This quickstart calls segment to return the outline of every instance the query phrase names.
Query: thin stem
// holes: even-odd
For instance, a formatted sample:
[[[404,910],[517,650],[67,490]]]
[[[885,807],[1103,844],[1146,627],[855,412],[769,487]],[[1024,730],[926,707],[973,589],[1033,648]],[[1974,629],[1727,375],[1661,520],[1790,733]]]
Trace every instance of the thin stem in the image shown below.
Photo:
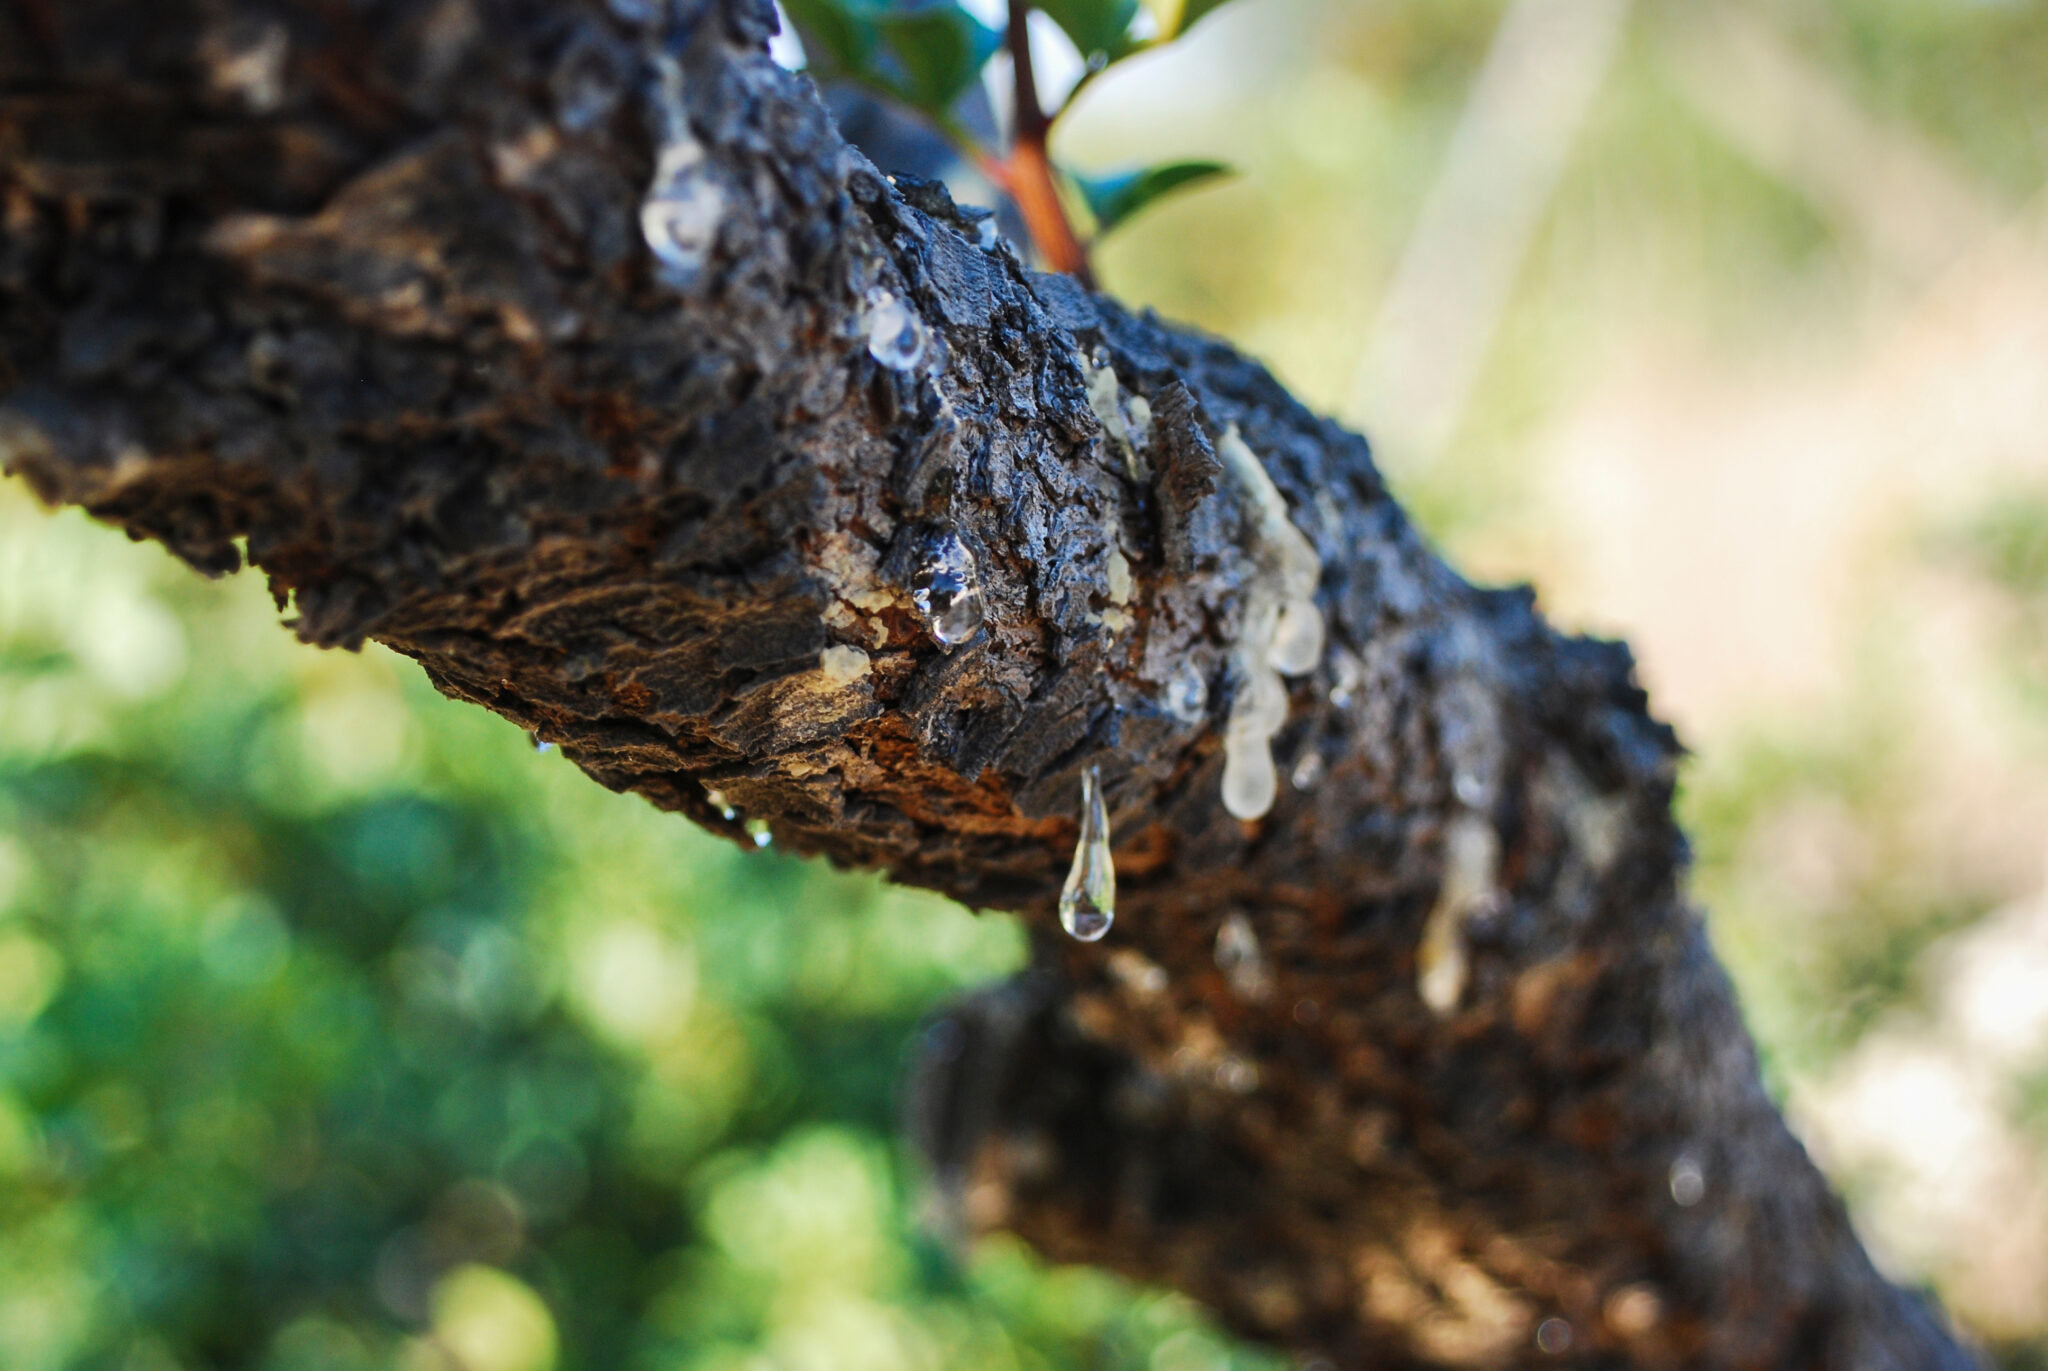
[[[1029,0],[1009,0],[1009,16],[1005,39],[1014,67],[1013,123],[1012,142],[1045,141],[1050,123],[1039,102],[1028,34]]]
[[[1040,104],[1030,50],[1027,22],[1030,0],[1009,0],[1009,21],[1005,40],[1013,62],[1014,84],[1012,144],[1008,157],[993,172],[1015,201],[1038,252],[1050,269],[1072,275],[1090,287],[1094,285],[1085,247],[1080,242],[1060,200],[1048,148],[1051,121]]]

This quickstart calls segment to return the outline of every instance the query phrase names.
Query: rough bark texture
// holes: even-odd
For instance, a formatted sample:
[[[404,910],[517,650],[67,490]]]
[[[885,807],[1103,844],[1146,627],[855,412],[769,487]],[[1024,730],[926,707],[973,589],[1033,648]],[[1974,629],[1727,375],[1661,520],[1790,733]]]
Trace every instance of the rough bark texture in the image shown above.
[[[1730,990],[1681,891],[1686,848],[1668,813],[1678,746],[1647,712],[1624,647],[1551,631],[1526,592],[1471,588],[1434,557],[1386,494],[1362,440],[1304,411],[1255,362],[986,250],[939,190],[892,183],[838,138],[809,84],[764,57],[772,15],[758,0],[364,0],[0,0],[0,457],[39,491],[163,544],[208,574],[259,565],[310,644],[389,643],[446,690],[535,729],[599,781],[728,832],[766,818],[778,843],[1027,915],[1045,932],[1041,971],[962,1008],[933,1035],[913,1120],[969,1223],[1012,1227],[1046,1252],[1177,1285],[1247,1335],[1346,1366],[1966,1367],[1936,1315],[1874,1273],[1836,1201],[1764,1096]],[[1263,821],[1240,824],[1218,802],[1231,656],[1258,561],[1256,503],[1217,455],[1234,425],[1321,556],[1331,645],[1274,741],[1283,793]],[[1061,939],[1050,912],[1075,838],[1081,771],[1098,765],[1109,797],[1123,898],[1106,942]],[[952,651],[935,642],[909,591],[931,540],[951,530],[973,551],[986,586],[987,628]],[[916,367],[878,365],[865,332],[878,290],[907,301],[931,333]],[[666,268],[646,247],[638,214],[656,166],[690,217]]]

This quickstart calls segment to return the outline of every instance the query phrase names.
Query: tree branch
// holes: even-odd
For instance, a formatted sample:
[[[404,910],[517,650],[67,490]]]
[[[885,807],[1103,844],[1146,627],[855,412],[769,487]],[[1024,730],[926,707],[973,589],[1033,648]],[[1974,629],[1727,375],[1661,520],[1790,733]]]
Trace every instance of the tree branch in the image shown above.
[[[1681,892],[1685,844],[1668,816],[1677,745],[1647,712],[1625,647],[1553,633],[1526,592],[1473,589],[1435,559],[1388,496],[1361,440],[1306,412],[1254,362],[974,245],[939,189],[891,183],[837,137],[808,85],[763,55],[772,13],[756,0],[684,0],[643,26],[594,1],[402,0],[344,11],[311,0],[5,1],[0,17],[0,456],[49,500],[75,503],[215,574],[254,561],[314,645],[384,642],[419,661],[439,687],[549,738],[595,779],[727,832],[764,818],[781,844],[1024,914],[1043,932],[1041,972],[961,1008],[921,1073],[916,1124],[969,1224],[1011,1226],[1049,1253],[1176,1284],[1251,1336],[1356,1366],[1598,1365],[1839,1368],[1969,1366],[1933,1315],[1874,1273],[1833,1197],[1767,1102],[1730,991]],[[1272,750],[1286,784],[1269,814],[1240,823],[1219,802],[1226,739],[1272,553],[1268,480],[1317,556],[1330,649],[1292,688]],[[1071,943],[1051,919],[1088,766],[1101,768],[1123,894],[1108,942]],[[915,598],[920,572],[949,535],[975,560],[987,622],[967,643],[941,644]]]

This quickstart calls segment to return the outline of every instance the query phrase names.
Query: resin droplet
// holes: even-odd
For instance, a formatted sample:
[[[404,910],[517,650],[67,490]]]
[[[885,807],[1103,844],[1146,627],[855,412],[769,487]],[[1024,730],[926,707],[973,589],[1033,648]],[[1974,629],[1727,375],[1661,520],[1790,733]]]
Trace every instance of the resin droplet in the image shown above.
[[[553,750],[554,744],[544,740],[536,733],[531,733],[529,738],[534,750],[538,753],[544,754]]]
[[[819,661],[819,668],[826,681],[835,685],[849,685],[868,677],[872,671],[871,660],[867,652],[857,647],[836,645],[821,650]]]
[[[766,848],[772,844],[772,834],[766,820],[757,818],[746,821],[745,828],[756,848]]]
[[[1222,801],[1227,811],[1241,820],[1254,820],[1262,817],[1270,810],[1277,795],[1278,779],[1269,743],[1265,738],[1226,730],[1225,743],[1225,762],[1222,781]]]
[[[1680,1156],[1671,1166],[1668,1181],[1671,1197],[1680,1207],[1691,1207],[1699,1203],[1706,1195],[1706,1181],[1703,1167],[1698,1160],[1689,1154]]]
[[[1125,397],[1125,407],[1131,440],[1136,447],[1143,448],[1149,444],[1152,421],[1151,403],[1142,395],[1133,393]]]
[[[1166,685],[1164,703],[1167,713],[1181,722],[1191,724],[1200,723],[1207,717],[1208,685],[1200,669],[1192,661],[1182,661]]]
[[[981,629],[985,614],[981,586],[973,554],[956,534],[948,533],[934,540],[920,568],[911,579],[912,600],[926,619],[933,637],[946,651],[969,640]]]
[[[663,148],[656,174],[642,205],[640,215],[643,238],[661,266],[660,277],[671,286],[686,287],[695,282],[705,268],[715,245],[725,208],[724,195],[712,175],[702,150],[694,141],[680,141]]]
[[[1232,912],[1219,927],[1214,946],[1214,959],[1234,993],[1243,999],[1253,1001],[1263,1000],[1272,990],[1272,977],[1249,919],[1241,912]]]
[[[886,291],[875,291],[869,297],[868,326],[868,350],[876,361],[892,369],[906,371],[915,369],[924,358],[927,346],[927,334],[922,320],[898,298]]]
[[[1298,676],[1313,671],[1323,656],[1325,637],[1323,617],[1313,601],[1295,600],[1284,604],[1279,613],[1267,654],[1268,663],[1282,674]]]
[[[1278,674],[1268,669],[1253,668],[1241,685],[1233,704],[1227,727],[1228,732],[1263,741],[1277,733],[1285,723],[1288,710],[1288,693]]]
[[[1444,832],[1443,875],[1437,898],[1428,915],[1416,953],[1417,990],[1421,1000],[1440,1016],[1455,1012],[1463,996],[1471,970],[1467,945],[1467,926],[1498,909],[1502,898],[1498,888],[1500,852],[1498,834],[1485,818],[1468,810],[1454,816]]]
[[[1363,679],[1363,664],[1355,655],[1340,647],[1332,655],[1332,680],[1328,696],[1332,705],[1340,709],[1348,709],[1354,701]]]
[[[1096,767],[1090,767],[1083,777],[1082,823],[1072,866],[1064,884],[1059,903],[1059,916],[1064,929],[1078,940],[1092,942],[1101,939],[1110,928],[1114,917],[1115,876],[1110,847],[1109,823]]]

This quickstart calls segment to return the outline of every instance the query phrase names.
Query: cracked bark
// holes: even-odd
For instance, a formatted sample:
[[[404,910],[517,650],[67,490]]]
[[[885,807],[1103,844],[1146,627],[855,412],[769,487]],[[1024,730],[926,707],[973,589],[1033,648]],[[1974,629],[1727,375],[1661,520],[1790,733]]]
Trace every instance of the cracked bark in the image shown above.
[[[763,55],[772,16],[755,0],[678,0],[671,8],[554,1],[0,0],[0,457],[49,501],[74,503],[212,574],[258,565],[309,644],[385,643],[419,661],[439,688],[536,730],[598,781],[728,833],[765,818],[780,844],[1025,915],[1042,934],[1039,970],[957,1009],[932,1035],[911,1118],[964,1222],[1188,1291],[1244,1335],[1347,1366],[1961,1367],[1973,1364],[1932,1311],[1877,1276],[1834,1199],[1766,1098],[1731,992],[1682,893],[1686,846],[1668,815],[1677,744],[1648,713],[1624,646],[1556,634],[1524,591],[1472,588],[1436,559],[1386,494],[1362,440],[1308,413],[1252,361],[976,245],[972,226],[935,187],[891,183],[840,140],[807,84]],[[1257,522],[1216,451],[1234,425],[1319,553],[1331,644],[1273,744],[1286,785],[1268,817],[1240,824],[1220,807],[1221,740]],[[1119,921],[1103,945],[1050,936],[1086,766],[1100,766],[1117,838]],[[986,585],[988,625],[971,644],[942,651],[909,599],[920,551],[947,529],[972,548]],[[702,261],[658,269],[637,219],[663,141],[707,230]],[[908,301],[932,335],[919,367],[879,366],[863,333],[874,291]],[[1152,416],[1128,451],[1089,405],[1088,380],[1105,365]],[[1169,707],[1175,674],[1192,667],[1208,687],[1200,717]]]

